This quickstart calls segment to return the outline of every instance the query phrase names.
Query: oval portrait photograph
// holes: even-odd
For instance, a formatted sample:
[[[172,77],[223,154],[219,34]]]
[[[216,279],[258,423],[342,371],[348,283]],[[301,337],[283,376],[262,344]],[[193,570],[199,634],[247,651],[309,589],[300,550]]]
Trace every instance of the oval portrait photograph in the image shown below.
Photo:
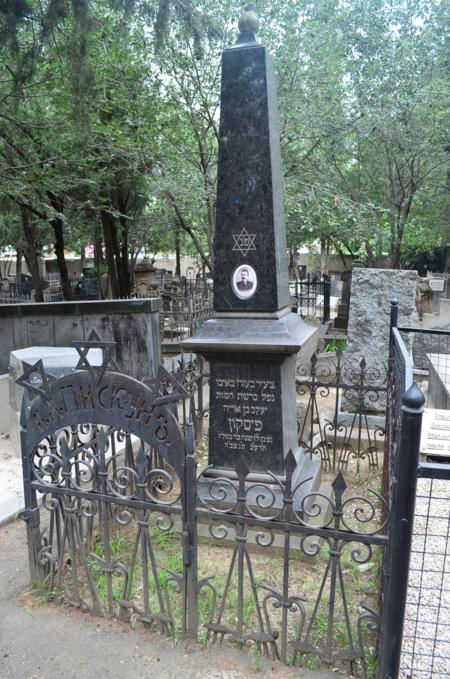
[[[257,286],[257,278],[255,270],[250,265],[240,265],[235,270],[232,277],[232,285],[234,294],[241,299],[249,299],[255,293]]]

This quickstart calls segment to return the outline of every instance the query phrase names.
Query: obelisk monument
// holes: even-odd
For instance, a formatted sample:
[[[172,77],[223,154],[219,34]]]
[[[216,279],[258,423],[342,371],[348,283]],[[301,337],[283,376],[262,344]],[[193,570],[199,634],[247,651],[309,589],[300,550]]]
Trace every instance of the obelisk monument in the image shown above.
[[[305,324],[301,318],[290,312],[286,239],[283,202],[283,189],[274,67],[269,52],[257,41],[258,18],[248,6],[239,20],[240,33],[235,45],[223,52],[222,63],[221,104],[215,248],[214,293],[215,318],[205,322],[197,334],[181,344],[184,348],[202,354],[210,363],[210,399],[209,464],[213,465],[210,475],[232,475],[239,458],[244,457],[253,477],[264,480],[267,470],[283,478],[285,457],[292,448],[298,463],[296,477],[311,478],[314,485],[320,473],[317,463],[312,461],[298,448],[296,414],[295,368],[297,353],[315,341],[317,330]]]

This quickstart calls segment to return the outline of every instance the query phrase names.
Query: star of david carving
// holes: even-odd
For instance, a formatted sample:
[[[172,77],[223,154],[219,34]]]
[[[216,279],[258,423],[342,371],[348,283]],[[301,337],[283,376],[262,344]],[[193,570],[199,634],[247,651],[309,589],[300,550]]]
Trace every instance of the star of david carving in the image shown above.
[[[255,251],[256,247],[254,242],[257,234],[249,234],[244,226],[238,235],[233,234],[234,244],[232,250],[235,251],[239,251],[243,256],[247,255],[249,251]]]
[[[97,376],[97,384],[100,382],[105,372],[109,368],[119,372],[119,368],[114,360],[112,356],[116,343],[112,341],[102,341],[96,331],[92,328],[87,340],[73,342],[73,344],[79,354],[80,358],[76,366],[76,370],[87,369],[92,377]],[[102,351],[102,362],[101,366],[91,366],[87,354],[91,348],[100,348]]]

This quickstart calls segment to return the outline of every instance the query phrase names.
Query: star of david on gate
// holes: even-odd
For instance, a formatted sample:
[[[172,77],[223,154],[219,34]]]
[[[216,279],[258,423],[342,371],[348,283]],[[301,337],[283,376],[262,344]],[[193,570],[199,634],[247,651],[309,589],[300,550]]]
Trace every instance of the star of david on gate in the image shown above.
[[[255,251],[256,247],[254,242],[257,234],[249,234],[244,226],[239,234],[235,235],[233,233],[234,244],[232,250],[235,251],[239,251],[243,256],[247,255],[249,251]]]
[[[96,331],[92,328],[87,340],[81,341],[76,341],[72,342],[80,357],[75,369],[78,370],[83,369],[87,369],[93,377],[97,374],[97,384],[99,383],[109,366],[116,371],[120,370],[112,356],[116,343],[112,341],[102,341]],[[102,351],[102,364],[99,366],[92,366],[89,361],[87,355],[89,350],[95,348],[100,348]]]

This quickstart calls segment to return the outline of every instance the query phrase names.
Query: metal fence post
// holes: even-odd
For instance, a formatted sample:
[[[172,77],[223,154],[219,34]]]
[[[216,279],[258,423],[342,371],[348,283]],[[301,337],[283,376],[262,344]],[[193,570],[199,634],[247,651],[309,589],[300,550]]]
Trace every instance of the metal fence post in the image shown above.
[[[324,301],[323,322],[326,322],[330,320],[330,300],[331,280],[329,275],[324,274],[323,279]]]
[[[188,425],[186,436],[186,451],[184,477],[182,518],[183,524],[182,531],[184,570],[184,598],[183,633],[190,638],[197,639],[198,633],[198,602],[197,525],[196,509],[197,487],[196,469],[197,465],[195,455],[194,430],[192,420]]]
[[[26,410],[25,406],[27,399],[25,396],[22,403],[21,418],[21,430],[20,434],[21,440],[21,447],[22,465],[24,488],[24,510],[20,513],[20,518],[25,521],[27,529],[27,540],[30,577],[31,584],[35,584],[36,580],[43,579],[47,573],[47,566],[44,560],[39,559],[42,544],[41,541],[40,512],[37,501],[36,491],[31,486],[32,476],[30,464],[29,453],[27,445],[27,435],[25,430],[26,416]]]
[[[391,460],[392,440],[393,433],[392,428],[392,418],[395,418],[393,410],[395,404],[391,401],[395,398],[393,382],[395,378],[394,373],[394,345],[393,328],[396,328],[398,323],[398,299],[394,297],[391,301],[390,312],[389,352],[388,363],[388,388],[385,429],[386,433],[385,438],[382,479],[383,496],[389,499],[389,473]]]
[[[397,679],[399,671],[407,591],[417,483],[417,475],[423,407],[425,400],[415,381],[403,397],[400,446],[398,451],[392,497],[389,538],[390,553],[383,606],[380,652],[379,679]]]
[[[391,329],[398,326],[398,306],[399,302],[397,298],[393,298],[391,301],[390,316],[390,327]]]

